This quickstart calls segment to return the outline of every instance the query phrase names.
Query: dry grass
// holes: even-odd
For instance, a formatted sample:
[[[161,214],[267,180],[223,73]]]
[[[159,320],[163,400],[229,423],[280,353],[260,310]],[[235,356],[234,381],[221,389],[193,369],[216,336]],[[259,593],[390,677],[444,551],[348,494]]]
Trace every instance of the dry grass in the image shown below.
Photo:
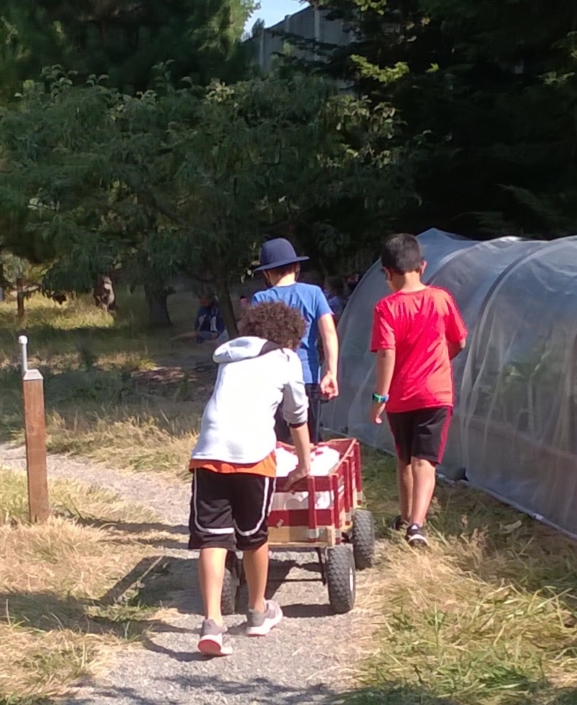
[[[170,537],[161,532],[149,510],[125,504],[111,493],[66,482],[51,483],[51,502],[55,516],[45,525],[30,526],[23,522],[26,515],[26,482],[23,474],[0,470],[0,639],[2,646],[2,666],[0,670],[0,703],[14,705],[38,703],[63,694],[74,680],[97,669],[121,645],[135,640],[154,625],[153,616],[154,607],[141,605],[137,588],[122,590],[121,599],[113,599],[107,594],[125,576],[155,554],[155,545]]]
[[[16,320],[14,302],[0,303],[0,439],[22,441],[22,407],[17,338],[22,331],[29,336],[30,366],[39,368],[43,374],[47,415],[47,439],[49,451],[79,454],[122,469],[183,471],[195,438],[194,434],[211,373],[195,369],[197,363],[207,358],[207,351],[186,343],[173,344],[170,337],[191,328],[195,303],[191,294],[172,297],[173,331],[150,332],[146,327],[142,296],[132,296],[120,291],[120,312],[116,319],[95,308],[89,298],[78,298],[62,306],[36,295],[26,303],[27,314],[23,326]],[[126,505],[110,493],[60,482],[50,484],[51,505],[56,515],[43,527],[23,524],[27,511],[25,477],[0,470],[0,636],[6,668],[0,668],[0,705],[25,705],[61,695],[74,679],[97,668],[118,646],[136,638],[155,624],[151,616],[164,594],[149,599],[141,587],[121,589],[119,600],[107,593],[134,569],[136,577],[143,572],[159,546],[174,542],[145,510]]]
[[[362,579],[362,617],[377,627],[377,637],[367,628],[353,652],[366,654],[361,686],[345,699],[358,704],[381,703],[388,705],[577,705],[577,624],[575,582],[577,555],[574,543],[478,492],[459,487],[440,487],[430,524],[433,546],[429,553],[412,552],[396,537],[388,535],[385,521],[396,512],[396,490],[392,463],[376,453],[365,454],[366,489],[382,535],[388,536],[378,568]],[[29,301],[27,323],[33,357],[44,373],[49,424],[49,446],[52,451],[71,452],[132,470],[166,470],[182,472],[195,437],[200,411],[211,381],[211,372],[195,369],[194,364],[207,357],[207,351],[188,342],[172,344],[169,337],[190,328],[194,307],[193,297],[177,299],[176,331],[150,334],[142,326],[142,298],[121,299],[121,312],[116,321],[94,309],[89,301],[79,300],[61,308],[40,298]],[[16,589],[4,586],[11,606],[0,628],[0,638],[10,635],[15,660],[19,698],[40,685],[39,693],[58,693],[63,683],[99,660],[100,648],[136,632],[142,625],[134,601],[112,609],[97,602],[108,584],[149,549],[133,534],[130,539],[113,529],[96,529],[88,516],[113,510],[109,499],[100,509],[74,508],[76,499],[61,500],[65,516],[81,518],[81,524],[55,519],[41,538],[36,527],[4,527],[0,532],[10,536],[5,580],[27,580]],[[0,435],[18,440],[22,426],[15,340],[18,332],[12,305],[0,305]],[[0,487],[0,508],[3,516],[19,516],[21,496]],[[17,574],[10,566],[19,551],[41,569]],[[7,705],[6,687],[0,676],[0,705]],[[34,608],[38,595],[45,603],[40,611]],[[60,572],[54,565],[77,565]],[[97,620],[92,610],[105,610]],[[50,670],[62,675],[51,681]],[[97,496],[85,500],[99,503]]]
[[[152,332],[145,327],[142,296],[121,295],[119,315],[115,318],[95,308],[90,298],[78,298],[62,306],[37,295],[28,301],[24,331],[28,334],[30,342],[30,366],[38,367],[43,373],[47,414],[47,441],[49,451],[78,454],[105,463],[114,455],[116,468],[136,470],[167,470],[180,474],[186,465],[213,372],[206,364],[210,351],[189,341],[172,342],[173,335],[191,329],[195,304],[192,295],[181,294],[171,298],[174,330]],[[21,398],[17,340],[20,331],[13,303],[0,303],[0,438],[18,442],[23,440]]]
[[[372,452],[366,454],[365,464],[369,501],[377,516],[381,533],[388,536],[372,588],[365,591],[364,602],[378,628],[378,639],[371,637],[364,646],[370,653],[361,676],[363,687],[346,698],[347,702],[360,704],[415,705],[571,705],[577,704],[577,595],[576,591],[577,551],[574,544],[560,535],[480,493],[461,487],[439,487],[430,526],[433,541],[430,552],[414,552],[398,537],[392,537],[385,528],[385,518],[395,514],[395,480],[391,461]]]
[[[181,474],[187,470],[187,462],[196,439],[195,427],[202,411],[202,405],[192,402],[173,404],[164,402],[161,406],[162,413],[145,404],[132,409],[128,406],[97,410],[89,414],[85,410],[64,416],[54,412],[50,415],[49,424],[48,446],[51,452],[81,455],[110,466],[112,455],[114,469],[140,471],[166,471]]]

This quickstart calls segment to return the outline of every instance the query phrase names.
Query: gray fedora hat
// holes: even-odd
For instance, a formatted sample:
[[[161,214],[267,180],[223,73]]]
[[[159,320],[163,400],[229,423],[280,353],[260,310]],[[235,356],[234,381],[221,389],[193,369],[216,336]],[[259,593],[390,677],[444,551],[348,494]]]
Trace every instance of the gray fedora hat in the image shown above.
[[[260,265],[254,270],[258,272],[275,269],[288,265],[301,262],[308,261],[309,257],[304,256],[298,257],[292,244],[287,240],[283,238],[278,238],[265,242],[262,246],[260,253]]]

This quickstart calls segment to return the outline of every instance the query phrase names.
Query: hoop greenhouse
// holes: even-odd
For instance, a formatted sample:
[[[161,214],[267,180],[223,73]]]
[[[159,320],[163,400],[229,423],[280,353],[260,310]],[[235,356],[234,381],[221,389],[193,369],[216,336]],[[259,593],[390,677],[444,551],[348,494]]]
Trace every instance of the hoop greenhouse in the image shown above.
[[[442,471],[450,479],[462,479],[577,538],[577,425],[577,236],[548,242],[507,237],[480,242],[432,229],[418,236],[427,262],[425,281],[451,291],[461,310],[469,331],[467,350],[454,361],[456,400],[455,412]],[[393,442],[387,425],[371,425],[368,414],[375,383],[375,357],[369,350],[374,305],[389,292],[378,261],[365,275],[349,301],[338,327],[341,344],[340,376],[341,396],[326,406],[323,416],[324,427],[336,433],[351,435],[372,446],[393,452]]]

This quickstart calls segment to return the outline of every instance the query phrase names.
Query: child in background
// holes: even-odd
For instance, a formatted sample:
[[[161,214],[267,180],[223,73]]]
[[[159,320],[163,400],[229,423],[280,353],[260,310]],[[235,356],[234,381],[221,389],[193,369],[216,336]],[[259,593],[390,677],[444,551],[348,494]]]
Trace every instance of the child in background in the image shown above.
[[[313,444],[320,443],[320,412],[321,396],[332,398],[338,396],[337,368],[338,362],[338,337],[331,309],[321,288],[313,285],[298,282],[300,271],[300,263],[309,259],[305,256],[298,257],[289,240],[279,238],[267,242],[262,246],[260,256],[260,265],[255,271],[262,271],[269,288],[265,291],[256,293],[252,300],[255,304],[271,301],[280,301],[297,310],[305,320],[306,328],[297,352],[301,361],[306,389],[309,400],[309,430]],[[290,435],[286,424],[282,418],[277,418],[276,432],[279,441],[290,443]],[[325,360],[325,369],[322,375],[318,349],[319,334],[321,338]]]
[[[200,299],[200,306],[197,312],[194,329],[196,334],[196,342],[201,343],[212,340],[216,340],[225,332],[225,325],[218,302],[212,297],[207,296]]]
[[[242,550],[249,595],[249,607],[246,633],[250,636],[266,636],[282,619],[282,610],[276,602],[265,599],[269,558],[267,520],[275,487],[276,459],[275,414],[281,402],[298,460],[297,468],[290,474],[282,490],[286,490],[310,473],[310,440],[307,423],[308,403],[300,362],[295,352],[305,331],[305,322],[297,311],[279,302],[259,304],[247,310],[240,322],[240,337],[219,347],[213,356],[219,367],[215,389],[204,411],[199,437],[190,462],[193,479],[189,527],[190,533],[189,549],[200,549],[199,574],[205,612],[198,649],[205,655],[222,656],[232,654],[221,612],[221,598],[227,551]]]
[[[354,292],[361,278],[360,273],[356,272],[352,272],[347,277],[346,284],[348,292],[348,297],[350,297]]]
[[[338,277],[329,277],[326,282],[326,291],[327,299],[335,320],[335,325],[337,325],[344,311],[347,300],[345,297],[345,285],[343,280]]]
[[[397,452],[397,472],[401,514],[393,520],[393,529],[406,531],[406,539],[410,545],[427,545],[424,525],[434,492],[437,466],[442,460],[454,404],[451,360],[465,348],[467,332],[459,311],[451,295],[442,289],[423,284],[421,279],[426,266],[417,237],[407,234],[397,234],[385,240],[381,255],[381,264],[392,294],[379,302],[375,307],[371,351],[377,354],[377,380],[371,415],[373,422],[379,424],[386,409]]]

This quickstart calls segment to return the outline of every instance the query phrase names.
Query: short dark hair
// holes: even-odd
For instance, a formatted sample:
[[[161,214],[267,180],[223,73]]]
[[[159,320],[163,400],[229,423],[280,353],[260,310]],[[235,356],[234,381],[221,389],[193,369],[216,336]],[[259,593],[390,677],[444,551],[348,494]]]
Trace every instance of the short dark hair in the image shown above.
[[[242,336],[251,336],[264,339],[281,347],[295,350],[299,347],[306,330],[306,324],[304,319],[298,311],[281,302],[263,302],[255,305],[248,309],[242,317],[239,323],[239,331]]]
[[[418,240],[414,235],[406,233],[400,233],[389,236],[384,242],[381,253],[381,263],[383,268],[391,270],[398,274],[403,274],[418,271],[423,264],[423,254]]]
[[[265,272],[270,274],[273,273],[279,276],[283,277],[289,274],[296,273],[300,270],[300,263],[296,262],[272,269],[265,270]]]

